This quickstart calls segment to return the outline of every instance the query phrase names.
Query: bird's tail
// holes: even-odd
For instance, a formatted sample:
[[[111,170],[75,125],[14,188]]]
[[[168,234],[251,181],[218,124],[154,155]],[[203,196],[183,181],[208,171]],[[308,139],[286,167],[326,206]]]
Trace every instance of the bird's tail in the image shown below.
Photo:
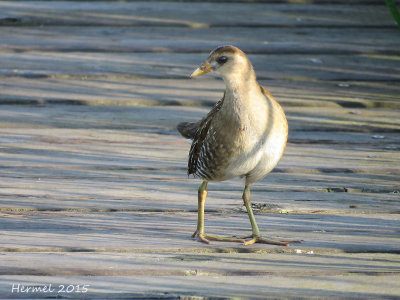
[[[193,123],[187,122],[182,122],[177,125],[177,129],[180,134],[184,137],[188,139],[192,139],[193,140],[196,133],[199,127],[200,123],[200,122]]]

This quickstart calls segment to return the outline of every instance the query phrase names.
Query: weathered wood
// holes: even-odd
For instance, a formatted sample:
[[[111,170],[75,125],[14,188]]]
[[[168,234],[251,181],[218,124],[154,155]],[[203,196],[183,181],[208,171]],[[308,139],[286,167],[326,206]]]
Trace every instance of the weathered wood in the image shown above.
[[[14,253],[4,252],[2,256],[0,276],[11,275],[19,275],[23,273],[27,275],[54,276],[124,276],[147,275],[170,276],[176,275],[197,276],[200,282],[202,276],[219,276],[280,275],[284,274],[288,276],[354,276],[355,272],[365,275],[371,274],[388,275],[400,272],[400,259],[399,255],[387,253],[338,253],[322,254],[317,252],[285,253],[266,253],[261,251],[254,253],[236,253],[234,248],[232,252],[220,253],[212,251],[202,253],[190,252],[165,252],[161,253],[151,252],[112,252],[108,253],[102,252],[89,253],[85,252],[59,252],[45,253],[37,252],[28,254],[21,252]],[[237,270],[237,263],[243,264],[243,269]],[[343,264],[343,260],[348,262]]]
[[[143,26],[184,26],[189,27],[232,26],[248,27],[259,26],[312,26],[316,27],[325,26],[345,26],[378,27],[385,26],[396,27],[389,11],[384,5],[346,5],[344,10],[342,4],[337,5],[323,4],[292,4],[228,3],[215,3],[211,6],[207,3],[163,2],[97,2],[95,6],[90,2],[78,1],[54,2],[42,1],[28,2],[20,1],[16,2],[2,1],[0,5],[1,15],[0,22],[5,25],[52,25],[56,24],[65,25],[95,25],[100,26],[104,25]]]
[[[199,181],[186,178],[186,161],[189,144],[176,134],[175,126],[179,121],[200,119],[208,109],[192,107],[94,107],[57,105],[40,107],[18,106],[3,106],[1,113],[2,156],[1,205],[5,210],[21,209],[55,209],[150,210],[156,208],[163,211],[174,210],[194,211],[196,207],[196,186]],[[261,212],[285,212],[338,211],[349,213],[378,211],[397,212],[398,189],[400,156],[396,155],[400,142],[398,133],[364,132],[366,126],[372,128],[384,122],[387,117],[393,114],[392,126],[399,127],[396,111],[366,110],[359,114],[349,114],[347,109],[330,108],[325,110],[289,107],[287,111],[291,132],[288,147],[281,163],[275,172],[254,186],[254,200]],[[206,208],[221,211],[241,210],[241,182],[232,181],[210,185],[211,202]],[[309,130],[322,127],[324,120],[330,120],[331,131],[322,133]],[[338,135],[342,114],[352,121],[341,129],[346,131]],[[15,201],[10,202],[11,195],[16,195]]]
[[[185,167],[175,171],[151,170],[133,165],[125,168],[118,166],[112,167],[96,166],[83,168],[67,166],[56,168],[42,164],[37,167],[8,167],[1,170],[1,182],[0,206],[4,211],[25,209],[32,210],[100,210],[109,211],[116,210],[151,211],[197,211],[196,187],[201,183],[197,180],[185,178]],[[399,174],[377,174],[376,169],[369,169],[367,174],[350,173],[339,170],[329,173],[330,168],[325,168],[326,172],[308,173],[301,170],[295,173],[273,173],[252,187],[253,201],[259,211],[264,213],[289,212],[337,212],[348,213],[363,212],[367,213],[376,212],[398,213]],[[240,181],[229,181],[223,184],[211,183],[207,211],[234,211],[241,210],[243,204],[241,198],[244,183]]]
[[[1,281],[0,286],[3,298],[11,298],[16,297],[20,299],[42,298],[50,296],[77,299],[97,298],[104,299],[184,299],[223,299],[230,298],[275,299],[284,297],[288,299],[310,299],[314,298],[333,299],[347,298],[356,299],[396,299],[399,292],[398,285],[398,275],[392,273],[372,277],[371,274],[357,274],[357,265],[351,275],[315,276],[311,277],[279,275],[249,276],[195,276],[195,272],[188,270],[188,276],[67,276],[0,276]],[[51,285],[55,291],[51,293],[38,293],[34,294],[26,293],[12,294],[11,289],[14,283],[16,288],[18,283],[30,286],[45,285]],[[87,294],[74,293],[68,294],[64,292],[56,293],[64,286],[72,285],[89,285]],[[343,264],[347,264],[348,260],[344,259],[343,263],[338,263],[338,269],[342,268]]]
[[[50,105],[23,106],[3,105],[0,112],[0,125],[3,129],[8,128],[50,128],[93,129],[137,130],[154,134],[178,134],[175,129],[178,122],[185,121],[195,122],[204,117],[210,109],[209,107],[183,106],[138,107],[132,106],[128,107],[120,106],[88,106]],[[367,144],[374,146],[383,147],[398,143],[397,133],[400,129],[400,121],[397,117],[397,109],[360,109],[333,107],[322,110],[318,107],[294,107],[290,106],[285,108],[293,135],[300,131],[301,136],[291,135],[294,143],[300,144],[308,141],[313,144],[338,144],[342,138],[344,143]],[[324,135],[318,131],[326,131],[334,133]],[[334,132],[347,132],[338,136]],[[128,137],[123,136],[118,140],[122,141]],[[24,123],[19,119],[24,117]],[[91,133],[83,131],[85,135]],[[363,137],[361,141],[357,136]],[[313,136],[314,132],[319,136]],[[392,150],[397,150],[396,146]]]
[[[142,212],[171,212],[189,212],[195,215],[197,210],[196,191],[199,181],[187,181],[181,184],[179,183],[166,185],[149,181],[140,181],[136,184],[127,181],[123,182],[117,182],[110,180],[113,186],[107,186],[99,193],[100,184],[96,184],[89,180],[77,182],[77,178],[73,183],[70,179],[59,178],[59,181],[47,181],[47,185],[42,183],[35,188],[28,188],[39,181],[23,179],[4,182],[0,196],[0,212],[5,213],[24,211],[30,211],[113,212],[121,211]],[[315,189],[303,190],[283,187],[279,190],[272,185],[277,181],[271,179],[271,175],[267,187],[256,185],[252,190],[254,210],[257,214],[288,213],[317,214],[339,214],[343,215],[385,213],[398,213],[398,194],[386,192],[360,192],[344,191],[343,183],[336,185],[327,185],[332,192],[325,192]],[[234,213],[244,210],[241,198],[243,185],[239,182],[222,186],[211,184],[209,196],[206,205],[206,212]],[[60,185],[65,182],[62,188],[54,190],[54,184]],[[148,190],[143,190],[144,185],[148,186]],[[246,219],[246,215],[242,214],[242,218]],[[301,174],[296,178],[302,178]],[[75,193],[73,186],[75,181]]]
[[[76,79],[50,78],[33,79],[21,78],[11,78],[0,78],[0,104],[59,104],[135,106],[174,105],[203,105],[212,106],[222,97],[224,86],[222,81],[208,78],[198,80],[176,79],[162,79],[90,78]],[[368,113],[370,111],[361,111],[362,108],[400,108],[400,86],[393,82],[353,82],[349,81],[343,82],[317,81],[298,80],[293,81],[262,80],[259,82],[269,89],[274,96],[286,109],[290,106],[302,106],[343,107],[351,109],[347,115]],[[193,113],[185,112],[190,118]],[[379,113],[379,109],[372,113]],[[382,111],[383,116],[387,111]]]
[[[156,55],[152,53],[89,53],[31,52],[27,53],[0,53],[0,76],[48,77],[77,77],[81,78],[93,76],[109,77],[118,76],[161,78],[187,78],[194,68],[205,60],[208,55],[190,54],[182,54],[160,53]],[[335,56],[325,55],[248,55],[255,67],[259,79],[300,80],[380,80],[400,80],[400,67],[397,63],[397,56],[368,54],[370,55],[339,55]]]
[[[294,1],[213,1],[212,3],[160,1],[0,1],[0,298],[122,298],[201,299],[205,298],[364,299],[396,299],[399,294],[400,215],[399,211],[400,171],[400,124],[399,45],[398,32],[388,10],[380,0]],[[302,239],[304,243],[283,247],[256,244],[246,247],[239,244],[213,242],[207,246],[191,239],[196,223],[198,180],[185,176],[189,145],[174,129],[178,122],[199,120],[222,95],[223,83],[211,77],[189,81],[186,76],[206,58],[210,50],[220,44],[235,44],[249,53],[260,80],[284,106],[290,126],[289,143],[282,160],[274,172],[252,186],[253,208],[262,233],[275,238]],[[206,205],[206,232],[224,235],[245,235],[250,233],[250,224],[241,199],[243,182],[239,179],[210,184]],[[34,286],[52,283],[52,287],[89,284],[88,293],[12,293],[13,283]]]
[[[333,55],[344,54],[400,54],[400,45],[397,28],[349,28],[345,30],[333,27],[321,28],[280,28],[251,28],[251,35],[248,34],[249,28],[226,27],[208,28],[154,27],[122,27],[72,26],[41,26],[37,27],[27,26],[2,27],[2,42],[0,46],[0,51],[54,51],[69,52],[73,51],[92,52],[145,52],[208,53],[218,45],[233,44],[244,50],[247,54],[329,54]],[[354,41],[354,36],[358,37]]]
[[[261,231],[267,236],[285,240],[296,239],[304,240],[301,244],[287,247],[257,244],[250,247],[224,242],[215,242],[208,245],[196,241],[190,238],[195,229],[197,214],[180,212],[65,212],[41,212],[3,212],[0,221],[1,229],[7,233],[7,238],[2,241],[0,251],[46,252],[61,251],[113,251],[154,252],[154,249],[177,252],[184,251],[217,251],[221,248],[229,247],[252,251],[282,252],[294,253],[298,249],[317,253],[348,252],[363,252],[400,253],[400,238],[398,234],[400,227],[400,214],[382,214],[376,213],[372,215],[360,214],[343,215],[329,214],[262,214],[255,215]],[[237,214],[207,212],[205,227],[208,233],[226,236],[245,236],[251,233],[251,227],[246,213]],[[67,235],[74,238],[65,238]]]

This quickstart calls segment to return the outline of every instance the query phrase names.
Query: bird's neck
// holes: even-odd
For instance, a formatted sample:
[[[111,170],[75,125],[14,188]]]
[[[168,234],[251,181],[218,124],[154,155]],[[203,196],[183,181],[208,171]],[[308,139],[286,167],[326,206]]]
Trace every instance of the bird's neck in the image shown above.
[[[237,133],[251,126],[251,116],[259,109],[263,110],[264,108],[259,105],[259,100],[262,97],[260,88],[256,80],[255,72],[251,69],[248,73],[236,73],[230,74],[230,76],[224,79],[226,87],[225,95],[223,105],[220,112],[225,120],[225,123],[233,128],[237,128]]]
[[[232,101],[231,105],[245,105],[248,103],[242,103],[252,99],[248,95],[255,92],[255,90],[259,90],[259,88],[256,80],[256,76],[253,68],[249,68],[246,72],[229,74],[227,77],[223,78],[226,86],[226,94],[230,97],[226,97]]]

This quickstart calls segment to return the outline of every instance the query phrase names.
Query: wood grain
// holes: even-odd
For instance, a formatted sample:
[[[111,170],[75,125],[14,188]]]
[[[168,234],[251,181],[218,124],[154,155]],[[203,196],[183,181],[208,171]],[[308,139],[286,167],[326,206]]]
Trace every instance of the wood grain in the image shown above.
[[[60,298],[101,299],[105,298],[214,299],[240,298],[265,299],[395,299],[399,296],[400,252],[400,135],[400,70],[398,30],[383,2],[374,0],[260,1],[211,1],[0,1],[0,298]],[[223,82],[211,76],[189,81],[187,77],[207,56],[212,49],[221,44],[236,44],[249,54],[260,80],[284,107],[290,126],[289,142],[282,160],[272,173],[252,186],[253,209],[262,233],[266,236],[281,239],[302,239],[302,243],[285,247],[214,242],[208,246],[190,238],[196,226],[198,180],[186,176],[189,145],[174,129],[179,122],[200,120],[223,94]],[[210,183],[206,207],[206,232],[229,236],[249,234],[251,228],[241,198],[243,183],[239,178],[224,182]],[[53,285],[53,292],[15,292],[17,284],[33,288]],[[59,292],[60,285],[88,285],[87,293]]]

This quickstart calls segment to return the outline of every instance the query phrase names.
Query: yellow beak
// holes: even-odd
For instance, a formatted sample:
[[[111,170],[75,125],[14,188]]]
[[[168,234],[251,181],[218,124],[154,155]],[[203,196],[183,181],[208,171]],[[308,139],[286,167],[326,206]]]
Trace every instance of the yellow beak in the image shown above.
[[[207,62],[205,62],[205,63],[195,70],[190,76],[191,77],[199,76],[210,72],[212,69],[209,63]]]

